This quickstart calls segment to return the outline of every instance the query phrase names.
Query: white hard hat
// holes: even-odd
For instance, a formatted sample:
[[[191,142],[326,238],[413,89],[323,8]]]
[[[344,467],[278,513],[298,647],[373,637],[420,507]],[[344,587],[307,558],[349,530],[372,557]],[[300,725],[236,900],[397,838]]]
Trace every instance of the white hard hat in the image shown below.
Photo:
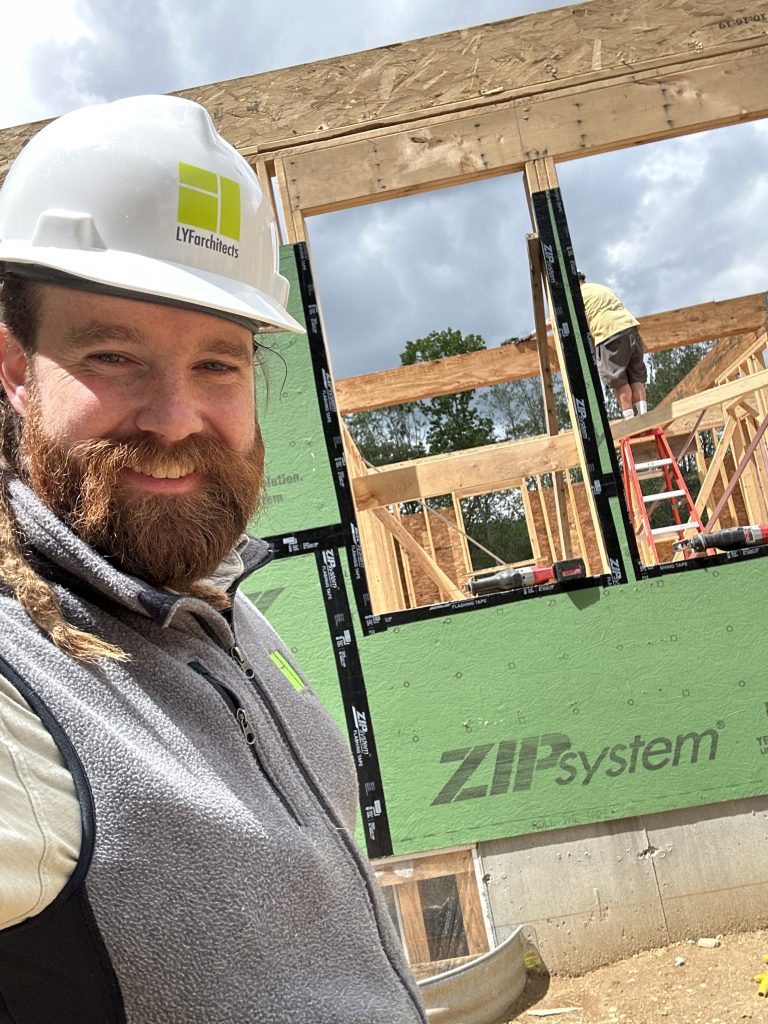
[[[0,267],[4,272],[53,280],[84,281],[99,289],[195,307],[240,321],[256,332],[304,329],[285,309],[290,284],[279,273],[277,228],[271,206],[249,164],[216,131],[205,108],[187,99],[161,95],[134,97],[72,111],[44,127],[19,154],[0,192]]]

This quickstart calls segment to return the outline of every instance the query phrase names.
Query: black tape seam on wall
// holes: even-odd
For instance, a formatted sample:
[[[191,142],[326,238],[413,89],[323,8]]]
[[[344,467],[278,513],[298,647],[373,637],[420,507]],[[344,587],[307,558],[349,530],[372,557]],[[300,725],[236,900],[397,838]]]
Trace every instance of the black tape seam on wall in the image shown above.
[[[310,553],[321,547],[331,547],[345,544],[343,526],[339,523],[290,533],[266,536],[261,538],[270,546],[275,559]]]
[[[642,577],[649,580],[685,571],[706,569],[711,572],[715,571],[720,567],[735,562],[744,561],[756,558],[768,556],[768,547],[763,546],[755,548],[747,548],[698,558],[693,557],[675,562],[664,563],[647,566],[642,566]]]
[[[416,622],[440,618],[469,611],[502,606],[524,600],[535,599],[561,593],[590,590],[615,584],[615,580],[607,574],[570,582],[566,585],[554,583],[512,591],[491,594],[461,602],[445,603],[383,614],[372,618],[369,633],[383,632]],[[651,580],[685,571],[705,568],[712,571],[733,562],[768,556],[768,547],[762,546],[709,556],[705,559],[693,558],[676,562],[644,567],[644,579]]]
[[[612,437],[592,356],[588,348],[588,331],[577,278],[568,226],[559,188],[533,193],[531,197],[542,251],[542,257],[554,308],[553,313],[561,340],[566,373],[578,421],[571,426],[581,434],[586,461],[586,468],[610,565],[612,583],[627,582],[627,574],[609,502],[618,498],[636,573],[639,563],[634,535],[630,529],[626,506],[619,484],[618,462],[611,442],[607,444],[609,465],[602,464],[595,431],[596,417],[606,438]],[[589,387],[583,373],[574,326],[582,340],[590,375]],[[568,306],[566,288],[570,292],[578,323],[573,325]],[[558,249],[565,256],[566,280],[562,277],[557,254]]]
[[[371,632],[381,632],[419,621],[443,618],[447,616],[487,608],[497,607],[526,600],[552,596],[556,594],[594,589],[601,586],[608,586],[613,582],[608,575],[600,575],[572,581],[564,585],[555,582],[485,595],[481,597],[472,598],[468,597],[465,601],[457,601],[426,606],[374,616],[371,623]]]
[[[335,659],[351,747],[357,773],[360,805],[362,814],[368,854],[371,859],[392,855],[392,844],[374,732],[351,612],[342,575],[338,548],[330,547],[315,551],[315,556]]]
[[[366,624],[371,615],[372,609],[363,563],[363,558],[351,489],[335,401],[333,386],[307,247],[305,243],[298,243],[293,246],[307,330],[308,340],[326,445],[340,514],[345,534],[345,545],[349,554],[352,577],[352,587],[361,623]]]

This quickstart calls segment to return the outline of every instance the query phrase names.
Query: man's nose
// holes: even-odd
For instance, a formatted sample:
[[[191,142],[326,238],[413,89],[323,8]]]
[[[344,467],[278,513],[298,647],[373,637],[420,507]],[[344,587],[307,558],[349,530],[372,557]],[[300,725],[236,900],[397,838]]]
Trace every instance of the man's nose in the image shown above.
[[[140,407],[136,417],[136,426],[139,431],[152,434],[166,443],[178,442],[193,434],[199,433],[203,427],[203,418],[199,402],[192,383],[172,374],[156,375],[152,381],[148,382],[140,401]]]

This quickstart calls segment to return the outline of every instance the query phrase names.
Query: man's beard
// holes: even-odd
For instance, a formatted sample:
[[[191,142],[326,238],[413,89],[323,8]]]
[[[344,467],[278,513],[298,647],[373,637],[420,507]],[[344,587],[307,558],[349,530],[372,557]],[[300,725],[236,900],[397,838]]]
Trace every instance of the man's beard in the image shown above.
[[[33,391],[21,431],[22,467],[31,486],[49,508],[95,550],[114,561],[122,570],[153,585],[184,593],[196,589],[194,585],[209,578],[243,533],[250,518],[260,507],[264,477],[263,443],[257,424],[255,439],[249,451],[238,454],[214,439],[195,434],[170,447],[146,438],[120,440],[96,439],[63,446],[43,428],[38,397]],[[166,470],[171,467],[193,467],[198,479],[195,491],[187,494],[160,494],[143,491],[122,479],[121,470],[128,468],[138,471]]]

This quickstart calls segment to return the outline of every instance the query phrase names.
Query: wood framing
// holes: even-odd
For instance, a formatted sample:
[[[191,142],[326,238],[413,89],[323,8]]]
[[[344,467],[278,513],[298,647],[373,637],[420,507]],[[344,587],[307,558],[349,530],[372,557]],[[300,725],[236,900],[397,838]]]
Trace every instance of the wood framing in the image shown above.
[[[559,160],[766,115],[766,6],[761,2],[744,12],[729,12],[713,0],[641,0],[625,7],[612,0],[592,1],[298,66],[182,90],[178,94],[204,104],[220,132],[250,160],[287,156],[286,183],[292,208],[305,214],[522,168],[523,162],[546,154]],[[45,121],[0,131],[0,177],[19,150]]]
[[[434,556],[424,550],[392,513],[381,507],[372,508],[373,514],[379,521],[397,540],[410,556],[419,566],[437,585],[445,600],[463,600],[466,596],[437,564]]]
[[[454,453],[448,456],[433,456],[386,468],[351,481],[357,508],[364,510],[403,501],[446,494],[469,488],[475,493],[518,486],[521,478],[535,471],[548,472],[577,464],[578,459],[572,431],[553,437],[542,436],[521,441],[505,442]]]
[[[644,429],[664,425],[674,419],[700,411],[714,405],[725,403],[737,398],[749,395],[768,386],[768,368],[749,377],[737,379],[733,381],[674,402],[666,402],[642,416],[630,421],[620,422],[612,426],[612,433],[615,441]]]
[[[478,493],[518,486],[520,479],[528,475],[564,470],[579,463],[573,432],[568,431],[551,438],[545,435],[519,441],[504,442],[445,455],[431,456],[379,469],[376,473],[353,477],[352,484],[357,508],[364,510],[394,503],[455,492]],[[629,423],[622,420],[612,422],[613,441],[648,426],[678,424],[672,434],[685,435],[695,423],[695,413],[768,386],[768,369],[760,373],[673,403],[666,403]],[[722,422],[722,414],[715,413],[715,422]],[[712,424],[707,420],[700,425],[704,430]]]
[[[539,358],[535,338],[519,343],[358,376],[336,380],[335,385],[338,410],[343,415],[368,409],[383,408],[387,406],[537,376],[539,372]],[[656,313],[640,318],[640,329],[648,352],[661,351],[696,342],[725,338],[760,329],[765,321],[764,294],[757,294],[716,302],[710,302],[665,312]],[[550,361],[556,362],[557,354],[550,334],[548,348]]]
[[[678,400],[697,393],[720,382],[718,378],[735,360],[739,360],[759,344],[758,339],[761,334],[764,338],[764,332],[748,332],[731,338],[722,338],[665,397],[667,401]]]
[[[379,884],[385,888],[394,887],[397,892],[404,934],[404,940],[412,966],[430,961],[427,933],[423,917],[423,909],[418,887],[419,883],[435,878],[450,876],[454,878],[467,948],[470,956],[484,953],[490,949],[470,849],[457,851],[411,860],[395,862],[377,869],[376,873]],[[440,968],[446,970],[467,958],[460,958]]]
[[[768,98],[763,82],[768,75],[768,46],[762,45],[749,51],[713,58],[710,64],[692,67],[687,62],[661,71],[634,72],[618,82],[604,83],[564,94],[515,100],[499,107],[426,124],[417,122],[407,127],[285,153],[288,205],[307,216],[521,171],[528,160],[549,156],[557,162],[767,116]]]

